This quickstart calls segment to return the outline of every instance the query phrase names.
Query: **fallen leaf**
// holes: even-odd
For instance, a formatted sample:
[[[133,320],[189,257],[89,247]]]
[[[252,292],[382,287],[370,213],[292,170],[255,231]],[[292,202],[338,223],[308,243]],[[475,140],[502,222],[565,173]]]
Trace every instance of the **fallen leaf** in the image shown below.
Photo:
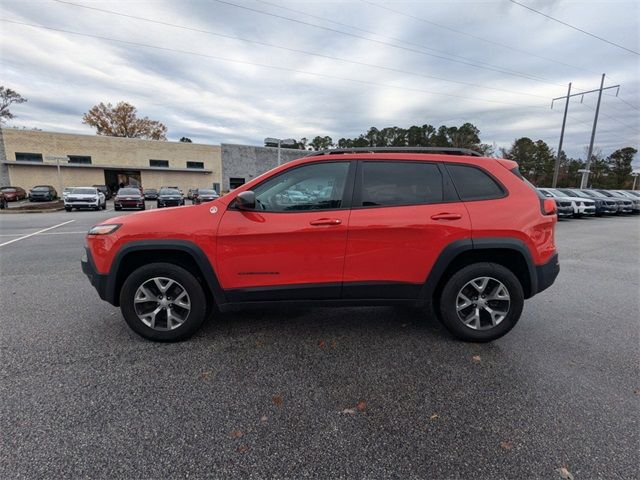
[[[273,404],[277,406],[281,406],[283,403],[283,399],[282,395],[275,395],[277,396],[273,396],[272,400]]]
[[[408,324],[405,323],[401,325],[402,328],[406,328]]]
[[[439,418],[439,414],[435,413],[433,414],[429,417],[431,421],[436,420]]]
[[[635,389],[634,392],[634,394],[640,396],[640,389]]]
[[[556,470],[562,479],[567,480],[574,480],[574,476],[569,471],[566,467],[561,467],[557,469]]]
[[[323,340],[319,340],[318,343],[319,348],[324,349],[325,347],[325,341]]]
[[[352,408],[348,408],[341,411],[343,412],[340,413],[344,414],[355,415],[356,411],[356,410]]]
[[[337,346],[337,342],[336,340],[332,340],[331,342],[331,346],[332,348],[336,348]]]
[[[366,409],[366,402],[362,401],[361,401],[357,403],[356,407],[359,412],[364,412]]]
[[[505,450],[510,450],[514,447],[513,446],[510,442],[509,442],[504,441],[500,442],[500,447]]]
[[[204,380],[209,380],[210,376],[212,372],[210,371],[206,371],[208,372],[203,372],[201,375],[201,379]]]
[[[239,438],[243,436],[243,432],[239,429],[235,429],[230,432],[230,437],[233,438]]]
[[[268,417],[266,416],[262,416],[260,420],[262,423],[266,423],[268,419]]]
[[[481,362],[481,357],[478,355],[472,357],[472,361],[477,363]]]
[[[245,453],[250,449],[245,445],[239,445],[236,449],[237,452],[240,453]]]
[[[256,347],[259,347],[257,348],[263,347],[265,343],[264,342],[263,340],[257,340],[255,343]]]

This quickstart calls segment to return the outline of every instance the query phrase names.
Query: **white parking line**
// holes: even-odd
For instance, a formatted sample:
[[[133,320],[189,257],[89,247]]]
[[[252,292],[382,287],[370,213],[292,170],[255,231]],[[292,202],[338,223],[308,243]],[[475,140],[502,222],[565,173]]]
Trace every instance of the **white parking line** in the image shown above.
[[[50,227],[46,228],[30,234],[11,240],[7,242],[3,243],[0,244],[0,247],[2,247],[21,240],[34,236],[53,229],[66,225],[75,221],[76,220],[69,220],[69,221]]]
[[[86,229],[85,231],[75,231],[55,232],[51,232],[41,233],[41,235],[56,235],[77,234],[85,234],[87,233]],[[24,233],[21,233],[17,234],[0,234],[0,237],[19,237],[25,235]]]

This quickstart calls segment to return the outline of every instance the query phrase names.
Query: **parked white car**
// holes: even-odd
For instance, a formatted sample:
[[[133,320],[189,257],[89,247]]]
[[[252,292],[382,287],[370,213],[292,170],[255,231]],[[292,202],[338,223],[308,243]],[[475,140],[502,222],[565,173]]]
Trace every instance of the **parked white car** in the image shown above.
[[[66,198],[73,189],[77,187],[66,187],[63,189],[62,196],[63,200],[66,199]]]
[[[553,188],[540,188],[538,189],[544,196],[551,197],[557,200],[561,200],[570,201],[573,209],[573,216],[577,218],[584,216],[595,216],[596,210],[595,200],[591,200],[586,198],[574,196],[569,196],[558,190]]]
[[[106,198],[104,194],[95,187],[74,187],[67,195],[64,201],[65,211],[70,212],[74,208],[78,209],[85,208],[97,210],[102,209],[106,209]]]

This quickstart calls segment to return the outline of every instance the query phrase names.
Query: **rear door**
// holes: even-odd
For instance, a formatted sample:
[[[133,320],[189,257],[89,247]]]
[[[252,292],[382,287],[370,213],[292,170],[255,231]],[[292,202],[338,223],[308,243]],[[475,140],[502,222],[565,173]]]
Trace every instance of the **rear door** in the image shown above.
[[[464,204],[458,201],[448,176],[439,162],[408,161],[362,160],[358,164],[353,204],[350,219],[344,273],[343,298],[356,299],[379,298],[416,298],[438,256],[447,245],[457,240],[470,237],[470,219]]]
[[[231,301],[263,301],[289,299],[334,299],[340,296],[348,223],[356,162],[323,160],[294,167],[269,178],[253,188],[256,198],[256,210],[244,211],[233,208],[233,202],[224,214],[218,232],[218,270],[221,283]]]

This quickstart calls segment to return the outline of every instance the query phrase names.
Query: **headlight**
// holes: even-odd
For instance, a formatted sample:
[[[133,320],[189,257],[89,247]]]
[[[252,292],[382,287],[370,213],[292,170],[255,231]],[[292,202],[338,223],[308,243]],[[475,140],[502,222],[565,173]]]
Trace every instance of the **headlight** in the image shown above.
[[[107,235],[112,233],[116,231],[122,224],[104,224],[102,225],[97,225],[93,227],[89,230],[88,235]]]

